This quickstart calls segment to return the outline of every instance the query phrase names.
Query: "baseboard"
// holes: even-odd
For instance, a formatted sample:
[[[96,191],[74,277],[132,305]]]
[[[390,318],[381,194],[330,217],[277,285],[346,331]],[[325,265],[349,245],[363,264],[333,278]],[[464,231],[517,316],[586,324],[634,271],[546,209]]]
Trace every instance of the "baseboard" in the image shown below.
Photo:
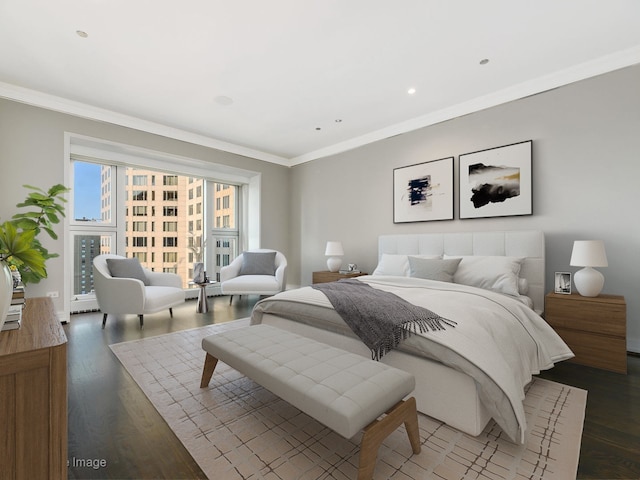
[[[627,340],[627,349],[628,353],[638,355],[640,355],[640,342],[631,341]]]

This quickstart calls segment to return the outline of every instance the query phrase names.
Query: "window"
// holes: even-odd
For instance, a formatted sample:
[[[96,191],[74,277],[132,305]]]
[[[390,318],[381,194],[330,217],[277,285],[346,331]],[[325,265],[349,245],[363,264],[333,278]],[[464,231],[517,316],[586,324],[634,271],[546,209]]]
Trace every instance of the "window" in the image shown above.
[[[176,191],[164,191],[163,194],[163,200],[166,201],[177,201],[178,199],[178,192]]]
[[[132,200],[135,201],[147,201],[147,191],[145,190],[134,190],[132,193]]]
[[[178,185],[178,176],[176,175],[167,175],[163,176],[163,185],[167,186],[168,185]]]
[[[147,237],[133,237],[132,240],[132,246],[135,247],[146,247],[147,245]]]
[[[133,216],[146,216],[147,214],[147,206],[133,206],[133,208],[132,213],[133,211]]]
[[[177,216],[178,214],[178,207],[163,207],[163,215],[166,216]]]
[[[147,176],[145,175],[134,175],[132,179],[132,185],[139,186],[146,186],[147,184]]]
[[[178,245],[178,238],[176,237],[164,237],[163,240],[163,246],[166,247],[177,247]]]
[[[163,262],[166,263],[177,263],[178,261],[178,253],[176,252],[164,252],[163,255]]]
[[[141,264],[146,264],[147,262],[147,252],[133,252],[132,257],[134,258],[138,258]]]
[[[238,254],[239,236],[237,220],[225,220],[225,227],[214,225],[222,201],[216,200],[217,191],[221,191],[219,183],[201,178],[167,174],[142,168],[92,163],[71,157],[72,186],[71,199],[73,216],[69,224],[69,232],[74,243],[73,278],[70,312],[96,308],[93,281],[92,258],[101,253],[113,253],[131,258],[138,258],[143,266],[153,271],[170,271],[182,276],[184,288],[188,288],[193,261],[204,261],[211,278],[220,278],[216,260],[221,255],[227,264]],[[230,210],[225,212],[226,217],[233,218],[238,214],[237,202],[239,187],[232,186],[224,192],[230,196]],[[201,197],[196,201],[188,202],[188,188]]]
[[[139,232],[146,232],[147,230],[147,222],[143,221],[134,221],[136,222],[132,222],[132,231]]]
[[[178,222],[163,222],[163,231],[166,232],[177,232],[178,230]]]

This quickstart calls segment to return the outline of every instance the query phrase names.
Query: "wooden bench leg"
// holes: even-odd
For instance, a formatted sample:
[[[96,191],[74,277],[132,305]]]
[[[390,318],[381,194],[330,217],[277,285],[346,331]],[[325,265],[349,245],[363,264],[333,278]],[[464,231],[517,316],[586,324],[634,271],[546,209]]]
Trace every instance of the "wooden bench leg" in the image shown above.
[[[216,366],[218,361],[218,359],[207,353],[205,359],[201,381],[200,388],[205,388],[208,386]]]
[[[415,398],[411,397],[405,401],[401,401],[388,411],[382,419],[374,421],[365,428],[361,443],[359,459],[358,480],[368,480],[372,479],[379,447],[384,440],[404,422],[408,434],[412,449],[415,454],[420,453],[421,448],[419,434],[416,404]]]

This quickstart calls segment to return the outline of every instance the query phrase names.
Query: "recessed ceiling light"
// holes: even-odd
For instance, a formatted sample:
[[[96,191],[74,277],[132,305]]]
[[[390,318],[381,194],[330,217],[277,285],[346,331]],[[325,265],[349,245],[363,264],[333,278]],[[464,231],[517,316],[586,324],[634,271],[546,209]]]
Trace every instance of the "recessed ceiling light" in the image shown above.
[[[407,92],[410,95],[412,95],[416,93],[416,89],[412,87],[413,88],[409,88]]]
[[[316,127],[315,129],[316,131],[320,131],[321,129],[321,127]]]
[[[342,119],[335,119],[335,123],[341,123],[342,121]]]
[[[483,59],[478,63],[481,65],[485,65],[489,63],[489,59],[485,59],[487,58]]]
[[[87,38],[88,36],[88,34],[84,31],[80,30],[76,30],[76,34],[80,37],[83,38]]]

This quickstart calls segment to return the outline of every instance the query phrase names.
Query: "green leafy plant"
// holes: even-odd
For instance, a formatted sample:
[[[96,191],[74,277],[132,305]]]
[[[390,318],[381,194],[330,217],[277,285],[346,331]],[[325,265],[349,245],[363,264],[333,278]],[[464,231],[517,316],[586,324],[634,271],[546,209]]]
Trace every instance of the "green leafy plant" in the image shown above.
[[[0,261],[4,261],[18,269],[21,275],[23,283],[37,283],[42,279],[48,277],[45,265],[48,259],[58,257],[57,253],[50,253],[40,242],[37,237],[43,230],[54,240],[58,238],[53,228],[64,216],[64,204],[67,200],[62,196],[70,189],[60,184],[56,184],[46,191],[34,186],[24,185],[27,189],[32,190],[23,202],[17,204],[17,208],[24,208],[28,210],[15,214],[12,219],[0,224]]]

